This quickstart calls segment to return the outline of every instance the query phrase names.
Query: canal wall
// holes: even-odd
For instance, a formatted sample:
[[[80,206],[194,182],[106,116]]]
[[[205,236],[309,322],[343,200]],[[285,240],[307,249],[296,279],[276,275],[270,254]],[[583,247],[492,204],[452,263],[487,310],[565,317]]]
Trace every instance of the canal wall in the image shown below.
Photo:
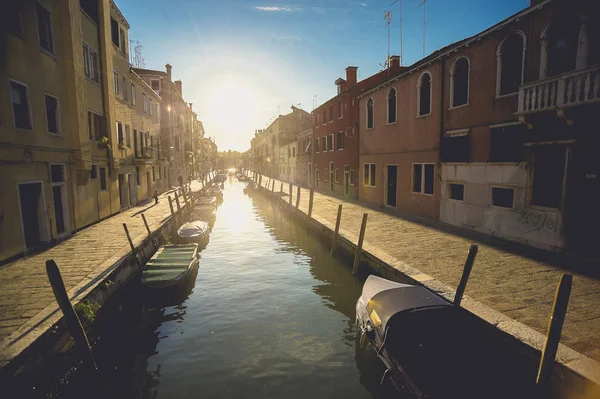
[[[597,363],[560,343],[549,381],[553,398],[586,399],[600,396],[600,375]],[[523,361],[536,365],[539,361],[545,340],[545,336],[530,328],[475,300],[464,294],[461,306],[481,320],[494,338],[506,342],[519,354]],[[416,285],[422,285],[449,302],[453,302],[456,289],[445,284],[372,246],[364,242],[360,259],[361,272],[367,271],[395,281]],[[295,206],[296,198],[293,194],[291,202],[288,191],[281,193],[265,187],[268,182],[257,185],[259,192],[277,202],[280,208],[294,217],[298,222],[317,234],[326,242],[332,242],[334,236],[335,226],[315,215],[308,217],[307,213]],[[357,249],[357,244],[340,232],[335,252],[353,258]],[[465,248],[465,260],[467,254]]]
[[[0,386],[9,386],[13,384],[23,384],[16,379],[30,383],[37,381],[36,375],[44,375],[56,358],[73,349],[73,341],[66,327],[63,316],[56,303],[53,302],[30,319],[25,327],[19,337],[11,342],[10,346],[3,346],[0,367]],[[190,212],[188,205],[183,200],[180,209],[173,204],[174,216],[165,217],[151,232],[151,236],[146,233],[132,237],[136,255],[130,250],[124,254],[111,257],[98,266],[94,278],[84,280],[72,288],[68,289],[68,294],[75,309],[81,304],[88,307],[91,303],[95,313],[105,311],[103,307],[124,292],[135,279],[139,279],[141,272],[140,266],[156,252],[153,241],[160,245],[166,243],[166,237],[172,234],[180,223]],[[192,192],[194,199],[204,194],[213,182],[212,178],[199,189]],[[123,234],[123,241],[126,236],[120,231],[113,234]],[[166,193],[173,195],[175,190]],[[167,194],[162,198],[167,201]]]

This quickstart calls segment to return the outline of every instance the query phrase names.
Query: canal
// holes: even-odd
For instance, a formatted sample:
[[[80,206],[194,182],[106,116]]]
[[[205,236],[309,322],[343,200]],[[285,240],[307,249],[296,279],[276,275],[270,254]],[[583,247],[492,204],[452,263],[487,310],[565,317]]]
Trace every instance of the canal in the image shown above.
[[[387,397],[389,393],[378,390],[383,369],[372,352],[356,349],[355,303],[360,294],[363,282],[360,277],[353,276],[347,263],[330,256],[328,246],[280,210],[277,204],[258,194],[251,197],[244,192],[245,183],[230,179],[225,182],[223,203],[219,206],[208,246],[202,251],[197,277],[182,298],[163,304],[161,298],[150,297],[134,284],[120,300],[116,310],[103,320],[94,340],[94,351],[100,371],[96,374],[75,368],[48,392],[45,397],[62,398],[98,397],[111,398],[350,398]]]

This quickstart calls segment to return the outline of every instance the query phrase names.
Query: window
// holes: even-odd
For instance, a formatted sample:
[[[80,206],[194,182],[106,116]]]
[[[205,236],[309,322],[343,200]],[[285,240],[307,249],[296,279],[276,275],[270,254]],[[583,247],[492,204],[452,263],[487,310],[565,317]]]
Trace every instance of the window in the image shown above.
[[[102,191],[106,191],[107,189],[106,172],[106,168],[102,167],[99,168],[100,180],[100,190]]]
[[[338,117],[339,119],[343,118],[343,101],[339,101],[338,104]]]
[[[531,204],[541,206],[552,208],[559,208],[560,206],[564,176],[566,150],[564,145],[542,145],[533,149],[534,166],[533,177],[533,186],[532,191]]]
[[[319,121],[318,114],[315,114],[315,127],[318,127]]]
[[[387,101],[388,105],[388,120],[387,122],[388,124],[397,122],[396,121],[396,90],[393,88],[391,88],[388,93]]]
[[[294,147],[296,146],[292,147],[292,157],[295,157],[296,155],[296,147]]]
[[[137,186],[140,186],[141,184],[141,178],[140,171],[140,167],[136,166],[136,182]]]
[[[335,178],[335,182],[338,183],[339,183],[339,169],[336,168],[334,174]]]
[[[324,179],[322,180],[327,181],[328,181],[328,168],[324,168]]]
[[[128,101],[128,87],[127,82],[125,76],[123,76],[122,79],[123,95],[123,99],[124,101]]]
[[[142,93],[142,98],[143,112],[146,113],[147,113],[147,109],[146,94],[144,93]]]
[[[123,126],[121,122],[117,122],[118,143],[121,147],[122,145],[123,147],[124,143]]]
[[[130,129],[129,125],[125,125],[125,138],[126,146],[130,148],[131,148],[131,144]]]
[[[329,138],[327,143],[327,147],[328,151],[333,151],[334,147],[334,135],[330,133]]]
[[[580,24],[579,16],[575,13],[566,12],[562,13],[558,13],[557,18],[550,22],[547,39],[547,73],[546,77],[550,77],[573,70],[576,68],[577,50],[579,43],[579,36]]]
[[[462,201],[464,200],[464,184],[450,183],[449,186],[449,198],[453,200],[457,200]]]
[[[506,37],[500,44],[497,51],[497,95],[503,95],[518,92],[518,86],[523,83],[523,66],[525,46],[525,35],[521,32],[515,32]]]
[[[111,37],[112,41],[115,46],[120,47],[119,42],[119,25],[117,21],[113,18],[111,16]]]
[[[152,166],[152,180],[153,182],[156,181],[155,168],[155,166]]]
[[[324,109],[323,110],[323,119],[322,123],[324,126],[327,122],[327,112],[326,108]]]
[[[315,164],[315,181],[319,181],[320,179],[319,173],[318,166],[319,165]]]
[[[175,139],[175,149],[178,151],[180,151],[180,142],[179,137],[176,136]]]
[[[329,122],[332,122],[333,120],[333,105],[330,105],[329,108]]]
[[[90,172],[90,179],[92,180],[96,180],[98,177],[98,167],[96,164],[92,164]]]
[[[364,164],[363,169],[364,167],[364,180],[363,184],[366,186],[375,186],[376,184],[376,164]]]
[[[153,80],[150,80],[151,87],[154,91],[158,93],[160,90],[160,80],[156,79],[151,79]]]
[[[31,113],[29,101],[29,90],[27,86],[12,80],[9,81],[14,125],[16,129],[32,130],[32,126]]]
[[[355,170],[350,170],[349,173],[349,185],[354,186],[355,172]]]
[[[338,132],[337,135],[337,150],[343,150],[344,148],[344,132]]]
[[[513,205],[514,189],[510,188],[496,187],[492,187],[492,205],[499,207],[507,208],[512,209]]]
[[[64,166],[62,165],[51,165],[50,167],[51,181],[53,183],[58,183],[65,182]]]
[[[452,102],[451,100],[452,107],[455,107],[468,104],[469,96],[469,71],[470,67],[468,58],[462,57],[455,62],[451,71],[450,79]]]
[[[416,193],[429,194],[433,194],[434,180],[434,176],[435,164],[422,164],[413,164],[413,187],[412,191]]]
[[[448,131],[444,132],[440,145],[440,155],[442,162],[470,162],[471,158],[471,139],[469,133],[469,129],[457,129],[459,130]]]
[[[327,142],[328,136],[323,136],[322,139],[322,152],[326,152],[328,147]]]
[[[55,97],[45,93],[45,105],[48,133],[59,135],[60,133],[59,104],[58,98]]]
[[[113,71],[114,89],[114,94],[118,96],[120,91],[119,89],[120,83],[119,85],[119,80],[118,71],[114,70]]]
[[[97,83],[99,82],[98,56],[96,52],[90,47],[85,43],[83,43],[83,47],[84,65],[85,76],[89,79]]]
[[[367,102],[366,108],[367,114],[366,122],[367,124],[367,129],[373,128],[374,124],[374,120],[373,109],[374,106],[372,97]]]
[[[122,54],[126,54],[127,50],[126,46],[127,42],[125,38],[125,32],[121,27],[120,32],[120,45],[119,47]]]
[[[421,75],[419,80],[417,88],[418,98],[418,115],[421,116],[426,115],[431,113],[431,78],[430,73],[426,72]]]
[[[136,86],[133,84],[131,84],[131,102],[133,106],[136,106]]]
[[[51,15],[50,11],[40,4],[36,2],[36,11],[37,17],[38,31],[40,46],[42,49],[52,54],[54,53],[53,42],[53,36],[51,19]]]
[[[153,104],[151,99],[148,99],[148,105],[149,115],[152,116],[153,114]]]
[[[315,152],[317,152],[317,154],[320,150],[320,139],[318,138],[316,138]]]
[[[105,131],[104,126],[104,120],[103,116],[94,113],[88,110],[88,119],[89,139],[91,140],[100,141]]]

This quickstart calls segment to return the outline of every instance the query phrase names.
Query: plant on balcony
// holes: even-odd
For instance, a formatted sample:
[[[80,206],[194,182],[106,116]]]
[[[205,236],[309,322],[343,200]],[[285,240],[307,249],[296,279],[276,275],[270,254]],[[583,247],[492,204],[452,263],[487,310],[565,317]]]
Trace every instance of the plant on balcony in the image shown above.
[[[97,147],[111,150],[111,146],[110,146],[108,138],[105,136],[103,136],[100,140]]]
[[[143,156],[148,159],[152,158],[152,155],[148,153],[147,153]]]

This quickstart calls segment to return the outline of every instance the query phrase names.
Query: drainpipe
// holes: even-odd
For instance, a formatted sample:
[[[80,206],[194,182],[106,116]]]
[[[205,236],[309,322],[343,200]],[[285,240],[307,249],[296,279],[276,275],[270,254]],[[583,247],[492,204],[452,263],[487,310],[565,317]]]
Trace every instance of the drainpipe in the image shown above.
[[[73,169],[75,169],[75,165],[73,164],[71,165],[70,165],[71,187],[71,197],[72,201],[71,205],[71,212],[73,220],[72,224],[73,226],[71,233],[72,234],[77,231],[76,219],[75,212],[75,192],[77,184],[76,180],[74,179],[73,178]]]
[[[358,181],[360,175],[362,175],[362,171],[360,163],[360,151],[361,147],[360,142],[360,130],[361,132],[360,125],[360,101],[357,97],[352,100],[358,102],[356,109],[358,110],[356,118],[357,122],[356,130],[357,138],[357,168],[355,171],[355,179],[356,195],[356,199],[360,199],[359,197],[360,187],[361,187]]]

